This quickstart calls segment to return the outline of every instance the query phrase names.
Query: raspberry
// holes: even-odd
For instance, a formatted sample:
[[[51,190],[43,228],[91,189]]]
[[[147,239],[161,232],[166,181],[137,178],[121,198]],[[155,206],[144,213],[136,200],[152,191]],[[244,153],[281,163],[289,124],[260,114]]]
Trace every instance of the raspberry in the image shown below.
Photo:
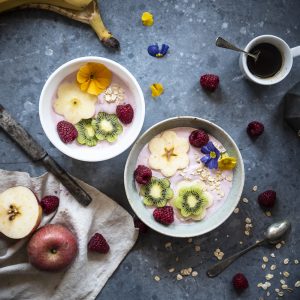
[[[257,137],[261,135],[263,133],[264,129],[264,125],[261,123],[257,121],[253,121],[249,123],[247,127],[247,133],[252,137]]]
[[[148,230],[150,228],[139,219],[136,216],[134,219],[134,224],[135,228],[138,228],[140,233],[146,233]]]
[[[138,166],[134,172],[134,177],[136,181],[140,184],[144,184],[144,185],[150,182],[152,175],[152,170],[147,167],[143,165],[138,165]]]
[[[156,208],[153,212],[153,216],[156,221],[162,224],[167,225],[168,225],[174,222],[174,214],[173,207],[169,206],[167,206],[160,208]]]
[[[205,146],[209,141],[209,137],[207,133],[204,130],[200,129],[201,130],[196,130],[192,131],[189,137],[189,141],[192,146],[200,148],[201,147]]]
[[[40,204],[42,207],[43,211],[45,214],[49,214],[55,211],[59,205],[59,198],[56,196],[49,195],[44,197],[43,197],[40,202]]]
[[[210,91],[211,92],[215,91],[219,84],[219,77],[217,75],[209,74],[205,74],[200,77],[200,83],[202,87],[206,90]]]
[[[266,208],[271,208],[275,205],[276,197],[276,192],[272,190],[268,190],[263,192],[258,196],[258,203],[262,206]]]
[[[57,125],[57,131],[60,138],[64,143],[70,143],[76,139],[78,135],[78,132],[74,125],[66,121],[59,121]]]
[[[103,236],[99,233],[95,233],[91,238],[89,242],[88,243],[88,250],[90,251],[97,252],[105,254],[108,253],[108,252],[110,248],[107,242]]]
[[[132,122],[134,116],[134,112],[132,106],[129,104],[126,104],[122,105],[118,105],[116,109],[116,113],[120,121],[124,124],[128,124]]]
[[[248,288],[248,281],[246,277],[241,273],[238,273],[233,277],[232,282],[233,285],[236,290],[241,291],[247,288]]]

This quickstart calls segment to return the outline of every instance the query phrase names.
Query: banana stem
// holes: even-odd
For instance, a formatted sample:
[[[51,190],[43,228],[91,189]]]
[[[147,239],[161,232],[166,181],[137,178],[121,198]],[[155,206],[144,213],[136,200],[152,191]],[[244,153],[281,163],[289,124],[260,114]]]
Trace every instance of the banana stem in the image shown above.
[[[33,8],[37,9],[41,9],[51,11],[67,17],[74,20],[78,21],[82,23],[88,24],[92,27],[99,38],[103,45],[114,50],[118,50],[120,47],[119,41],[115,38],[113,36],[107,29],[104,24],[101,18],[100,13],[96,1],[92,1],[83,11],[77,11],[69,9],[62,8],[54,5],[44,4],[39,4],[35,3],[25,4],[18,7],[20,9]]]

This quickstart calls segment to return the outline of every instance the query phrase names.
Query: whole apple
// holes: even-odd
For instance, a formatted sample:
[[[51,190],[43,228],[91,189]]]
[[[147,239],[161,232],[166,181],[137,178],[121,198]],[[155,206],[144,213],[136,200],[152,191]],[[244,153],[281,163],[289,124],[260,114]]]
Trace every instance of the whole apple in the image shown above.
[[[58,271],[62,270],[71,264],[77,255],[78,249],[76,237],[74,235],[70,230],[63,226],[58,224],[48,224],[38,230],[32,237],[29,242],[27,247],[27,251],[30,263],[35,267],[40,270],[47,271]]]

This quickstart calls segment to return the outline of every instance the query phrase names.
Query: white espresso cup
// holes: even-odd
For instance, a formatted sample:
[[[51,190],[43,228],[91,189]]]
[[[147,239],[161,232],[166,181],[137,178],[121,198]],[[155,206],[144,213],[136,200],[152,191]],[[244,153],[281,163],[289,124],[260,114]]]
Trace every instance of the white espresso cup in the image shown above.
[[[251,51],[255,46],[262,43],[266,43],[271,44],[277,48],[280,52],[282,57],[282,64],[280,70],[274,75],[270,77],[264,78],[257,76],[250,71],[247,64],[247,55],[243,53],[241,54],[239,62],[241,70],[244,74],[246,78],[256,83],[263,85],[272,85],[277,83],[283,80],[289,73],[292,67],[293,63],[293,58],[299,56],[300,56],[300,46],[295,47],[291,49],[286,42],[280,38],[276,36],[272,35],[261,35],[251,40],[244,49],[247,52]]]

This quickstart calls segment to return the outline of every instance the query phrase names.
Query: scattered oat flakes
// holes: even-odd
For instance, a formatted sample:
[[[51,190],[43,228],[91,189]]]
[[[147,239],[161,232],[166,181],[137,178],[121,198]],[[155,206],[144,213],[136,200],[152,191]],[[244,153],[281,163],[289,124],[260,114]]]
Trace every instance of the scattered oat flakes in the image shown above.
[[[294,262],[294,264],[299,264],[299,260],[297,259],[295,259]]]
[[[287,258],[285,258],[283,262],[286,266],[289,262],[289,259]]]
[[[155,278],[154,276],[155,281],[160,281],[160,277],[156,275]]]
[[[247,198],[243,198],[242,200],[244,203],[248,203],[249,202]]]
[[[272,215],[270,211],[267,211],[265,212],[266,216],[271,217]]]
[[[288,286],[285,284],[284,283],[281,287],[283,290],[288,289]]]
[[[243,241],[238,242],[240,243],[241,246],[243,243]]]
[[[234,210],[235,215],[236,214],[239,213],[239,208],[237,206]]]
[[[201,249],[199,245],[196,245],[195,247],[195,251],[198,252],[200,252]]]
[[[276,269],[276,265],[274,263],[272,266],[271,264],[270,270],[272,270],[272,271]]]
[[[275,276],[272,274],[268,274],[265,276],[266,280],[269,280],[273,278]]]
[[[287,276],[288,278],[290,274],[288,273],[290,272],[285,271],[283,272],[283,276],[287,278]]]
[[[252,189],[255,193],[256,192],[258,188],[255,184],[255,187],[254,185]]]
[[[192,277],[196,277],[198,274],[198,272],[196,271],[194,271],[191,273]]]
[[[214,252],[214,256],[217,257],[218,260],[222,260],[222,259],[224,255],[224,254],[218,247]]]
[[[284,292],[283,291],[279,291],[277,294],[278,296],[283,297],[284,296]]]
[[[298,281],[296,281],[294,286],[297,288],[300,287],[300,280]]]
[[[275,288],[275,292],[278,293],[280,290],[277,288]]]
[[[280,244],[282,243],[277,243],[275,247],[277,248],[275,249],[280,249],[282,245]]]
[[[261,268],[262,266],[262,269],[264,269],[266,268],[266,264],[262,264]]]
[[[268,262],[268,257],[264,256],[263,259],[264,262]]]
[[[173,273],[175,270],[175,268],[170,268],[168,271],[171,273]]]
[[[271,253],[270,256],[274,258],[275,258],[275,254],[273,253]]]
[[[193,239],[191,238],[189,238],[188,241],[188,243],[192,243]]]
[[[171,242],[167,242],[165,245],[166,250],[167,249],[171,249],[172,247],[172,246]]]
[[[282,285],[285,284],[285,280],[281,279],[280,282]]]
[[[177,274],[176,278],[178,281],[183,279],[182,275],[181,274]]]
[[[247,224],[251,224],[252,222],[252,221],[248,216],[245,220],[245,221]]]
[[[270,296],[270,292],[268,291],[266,295],[267,295],[268,298]]]

